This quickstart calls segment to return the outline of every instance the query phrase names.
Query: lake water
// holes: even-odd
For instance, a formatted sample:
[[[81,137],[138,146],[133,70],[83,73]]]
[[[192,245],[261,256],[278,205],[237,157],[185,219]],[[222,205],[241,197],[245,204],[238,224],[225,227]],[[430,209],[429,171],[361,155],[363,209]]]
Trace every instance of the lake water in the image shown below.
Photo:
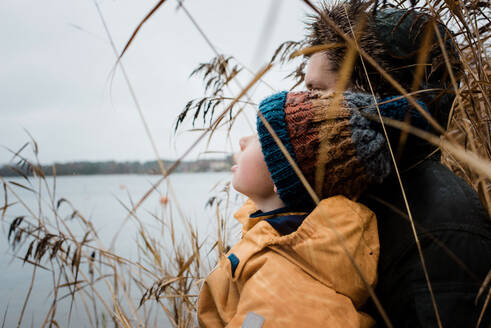
[[[132,219],[121,228],[128,212],[125,206],[129,208],[141,198],[159,178],[159,176],[129,175],[110,175],[108,176],[71,176],[57,177],[55,199],[66,198],[87,219],[92,222],[104,247],[108,249],[116,231],[122,230],[114,246],[115,253],[126,258],[135,259],[137,255],[136,243],[138,227]],[[136,213],[148,230],[159,229],[152,214],[161,217],[165,220],[169,212],[174,213],[176,234],[185,241],[185,228],[179,218],[179,207],[183,214],[197,229],[201,237],[210,236],[211,241],[216,234],[216,209],[205,205],[210,197],[218,195],[226,182],[230,180],[230,173],[192,173],[172,174],[171,185],[177,199],[173,199],[165,182],[146,200]],[[20,203],[8,208],[5,218],[0,223],[1,228],[0,243],[0,319],[7,310],[5,327],[15,327],[32,277],[33,266],[28,264],[23,265],[21,260],[13,258],[14,252],[9,248],[7,237],[9,225],[15,217],[26,215],[26,219],[32,219],[26,209]],[[51,274],[42,270],[37,270],[35,283],[22,325],[26,327],[41,325],[52,301],[50,293],[53,283]],[[41,203],[36,194],[11,184],[12,188],[35,214],[51,215],[48,195],[43,188]],[[74,307],[71,324],[72,327],[89,327],[88,321],[83,318],[85,311],[79,301]],[[239,207],[243,199],[231,191],[230,214]],[[240,228],[230,217],[232,243],[239,238]],[[6,178],[5,181],[12,181],[26,185],[39,191],[36,179],[30,186],[23,178]],[[64,203],[60,205],[60,213],[68,218],[72,212],[68,204]],[[67,221],[73,231],[81,234],[79,222],[75,219]],[[58,308],[57,317],[61,326],[66,326],[63,316]],[[170,198],[165,208],[161,203],[161,198],[164,194]],[[0,208],[4,202],[4,188],[0,192]],[[14,195],[8,192],[8,203],[16,200]],[[52,190],[53,178],[47,178],[48,183]],[[23,256],[26,247],[22,250],[17,256]],[[83,237],[78,235],[79,240]]]

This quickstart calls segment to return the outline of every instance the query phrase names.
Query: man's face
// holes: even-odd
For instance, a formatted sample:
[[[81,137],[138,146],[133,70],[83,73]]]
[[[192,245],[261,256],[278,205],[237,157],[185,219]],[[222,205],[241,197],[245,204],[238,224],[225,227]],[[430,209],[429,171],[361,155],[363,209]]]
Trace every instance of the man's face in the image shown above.
[[[319,52],[314,54],[310,57],[305,78],[305,83],[308,90],[319,90],[323,91],[334,90],[338,77],[338,73],[334,69],[332,64],[330,60],[326,54],[322,52]]]
[[[274,184],[271,178],[266,164],[264,158],[258,136],[256,135],[240,138],[240,153],[235,155],[235,160],[237,164],[232,167],[233,175],[232,184],[235,190],[253,199],[263,199],[271,196],[274,191]]]

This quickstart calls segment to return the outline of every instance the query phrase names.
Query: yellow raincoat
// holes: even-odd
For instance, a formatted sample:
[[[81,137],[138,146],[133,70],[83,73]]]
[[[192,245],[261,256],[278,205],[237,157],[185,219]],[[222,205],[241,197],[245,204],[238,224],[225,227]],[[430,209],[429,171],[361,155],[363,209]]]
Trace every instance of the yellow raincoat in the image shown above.
[[[342,196],[335,196],[321,201],[318,205],[304,220],[295,232],[282,236],[267,222],[260,218],[254,220],[248,216],[255,211],[254,204],[249,200],[234,216],[243,224],[243,237],[220,262],[204,283],[199,297],[198,318],[201,327],[244,327],[248,328],[265,327],[371,327],[375,323],[370,317],[357,309],[368,299],[368,291],[355,269],[345,251],[349,251],[366,281],[373,287],[376,282],[376,273],[379,250],[377,227],[375,214],[361,204],[352,201]],[[343,240],[345,250],[339,240]]]

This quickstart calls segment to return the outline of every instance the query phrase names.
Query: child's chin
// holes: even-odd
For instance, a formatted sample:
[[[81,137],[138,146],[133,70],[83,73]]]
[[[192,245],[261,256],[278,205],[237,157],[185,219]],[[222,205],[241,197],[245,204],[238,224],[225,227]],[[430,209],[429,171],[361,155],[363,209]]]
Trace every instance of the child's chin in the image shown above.
[[[240,192],[238,188],[235,175],[232,178],[231,184],[234,189],[235,190],[239,192]]]
[[[235,174],[234,177],[232,179],[232,183],[231,183],[234,190],[240,193],[245,195],[243,188],[241,188],[241,184],[237,181]]]

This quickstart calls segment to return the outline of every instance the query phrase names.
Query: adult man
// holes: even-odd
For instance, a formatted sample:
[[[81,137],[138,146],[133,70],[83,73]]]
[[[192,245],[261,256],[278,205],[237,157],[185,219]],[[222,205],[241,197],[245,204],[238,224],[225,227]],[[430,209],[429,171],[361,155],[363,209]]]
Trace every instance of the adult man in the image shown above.
[[[484,303],[483,295],[475,301],[479,288],[491,268],[491,222],[483,208],[475,191],[440,162],[438,153],[433,145],[411,136],[401,142],[399,129],[388,128],[389,140],[394,151],[411,215],[408,211],[398,178],[395,174],[382,185],[374,187],[365,194],[361,201],[377,214],[381,248],[377,294],[394,327],[436,327],[439,320],[444,327],[472,327],[476,325]],[[322,14],[314,17],[308,26],[308,42],[311,46],[346,42],[328,22],[332,21],[351,39],[354,31],[358,46],[372,57],[408,91],[429,90],[416,95],[425,103],[429,112],[441,126],[446,127],[450,109],[455,95],[452,89],[444,58],[432,25],[434,19],[429,15],[403,9],[388,8],[369,11],[362,1],[351,1],[321,8]],[[333,47],[311,56],[305,79],[307,89],[333,90],[339,80],[339,72],[347,52],[347,47]],[[380,98],[400,94],[375,68],[358,58],[355,62],[348,88],[367,92],[373,91]],[[459,57],[454,47],[451,33],[441,24],[436,25],[444,41],[447,57],[454,69],[453,74],[458,76],[460,70]],[[409,218],[414,220],[425,263],[423,267]],[[409,120],[419,114],[413,110],[408,110],[401,115],[395,110],[396,119]],[[488,327],[491,321],[491,310],[487,309],[481,321],[481,327]],[[372,303],[367,306],[367,312],[377,317],[377,311]],[[425,122],[420,128],[436,131]],[[422,55],[423,49],[428,49],[427,61]],[[383,327],[383,320],[378,316],[378,325]],[[425,66],[418,72],[419,65]],[[427,279],[431,284],[431,294]],[[426,268],[429,280],[425,277]]]

